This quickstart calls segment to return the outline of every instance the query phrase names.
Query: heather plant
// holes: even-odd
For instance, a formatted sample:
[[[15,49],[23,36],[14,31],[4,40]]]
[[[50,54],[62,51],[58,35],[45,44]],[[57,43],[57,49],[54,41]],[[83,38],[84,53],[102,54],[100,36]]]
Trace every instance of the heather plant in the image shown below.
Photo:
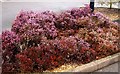
[[[19,62],[20,62],[18,66],[20,67],[20,72],[41,72],[46,70],[50,70],[54,68],[59,66],[64,63],[63,56],[59,54],[61,53],[57,52],[58,50],[59,49],[55,49],[47,40],[47,42],[48,43],[44,42],[38,47],[31,47],[25,50],[21,53],[17,54],[16,56]]]
[[[100,58],[119,52],[120,50],[118,46],[119,41],[119,24],[117,23],[112,22],[109,18],[98,12],[96,13],[91,13],[91,10],[88,5],[84,8],[76,8],[69,10],[63,12],[59,14],[55,14],[54,12],[49,11],[41,12],[25,11],[21,11],[17,16],[12,26],[12,27],[11,31],[6,31],[2,32],[1,38],[2,40],[2,60],[3,58],[2,67],[2,72],[28,72],[26,73],[33,72],[42,72],[44,71],[53,69],[67,63],[79,63],[77,64],[84,63],[82,64],[87,63]]]
[[[2,67],[2,71],[5,72],[13,72],[18,68],[17,65],[17,63],[18,65],[17,60],[15,56],[17,54],[21,51],[19,47],[20,38],[17,36],[19,35],[17,35],[13,32],[9,31],[6,31],[2,32],[2,37],[1,35],[2,43],[2,60],[3,58]]]
[[[36,31],[43,29],[45,33],[45,35],[49,38],[53,38],[57,36],[57,31],[54,25],[54,20],[55,14],[53,14],[53,13],[48,11],[41,13],[37,13],[30,11],[32,12],[23,11],[22,10],[18,16],[17,16],[15,21],[14,22],[12,26],[12,31],[14,31],[16,33],[21,35],[22,34],[27,32],[25,31],[33,30],[31,31],[38,30]],[[40,32],[42,31],[38,32],[38,33],[42,33]],[[34,33],[33,31],[32,33]]]
[[[88,20],[89,22],[89,18],[86,18],[89,16],[90,16],[91,13],[90,12],[91,8],[90,10],[89,6],[84,7],[86,8],[75,8],[71,10],[65,11],[67,12],[62,12],[57,18],[56,16],[55,26],[59,29],[65,30],[68,29],[78,29],[78,28],[83,26],[80,26],[85,24],[84,21],[82,24],[81,22],[79,26],[79,24],[78,20],[83,18],[83,17],[87,17],[84,19],[82,20],[85,21],[87,23]]]
[[[79,63],[77,62],[81,63],[79,62],[84,63],[86,63],[91,61],[95,59],[96,57],[96,52],[91,48],[89,43],[88,43],[83,40],[73,36],[69,36],[71,37],[62,37],[61,39],[57,40],[54,41],[54,45],[55,44],[57,49],[59,49],[59,53],[63,56],[63,58],[66,62],[66,63],[70,62],[74,62]],[[85,53],[87,52],[90,54]],[[91,57],[92,58],[89,57],[90,55]],[[84,62],[83,60],[84,58]]]
[[[95,13],[91,15],[90,21],[86,22],[89,23],[91,23],[91,26],[87,27],[87,26],[83,28],[79,29],[77,36],[80,38],[81,38],[91,44],[91,47],[97,52],[97,56],[101,57],[105,57],[106,56],[115,53],[113,52],[118,52],[119,50],[118,46],[119,32],[118,33],[119,29],[119,25],[118,24],[111,21],[109,20],[111,19],[107,19],[109,18],[103,15],[103,14],[99,12],[100,13]]]

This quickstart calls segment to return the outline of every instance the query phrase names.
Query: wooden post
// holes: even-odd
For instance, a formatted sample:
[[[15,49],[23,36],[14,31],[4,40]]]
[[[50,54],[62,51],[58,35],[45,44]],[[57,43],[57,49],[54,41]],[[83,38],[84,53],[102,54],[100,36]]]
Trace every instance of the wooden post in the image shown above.
[[[90,4],[91,12],[95,11],[94,10],[94,0],[90,0]]]

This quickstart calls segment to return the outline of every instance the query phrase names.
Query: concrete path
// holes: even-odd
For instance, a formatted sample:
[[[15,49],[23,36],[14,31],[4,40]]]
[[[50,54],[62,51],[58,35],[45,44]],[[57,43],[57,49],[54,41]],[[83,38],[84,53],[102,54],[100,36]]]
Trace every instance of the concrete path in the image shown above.
[[[94,72],[118,72],[118,71],[120,67],[120,62],[116,62],[118,63],[115,63],[111,65],[108,66]]]

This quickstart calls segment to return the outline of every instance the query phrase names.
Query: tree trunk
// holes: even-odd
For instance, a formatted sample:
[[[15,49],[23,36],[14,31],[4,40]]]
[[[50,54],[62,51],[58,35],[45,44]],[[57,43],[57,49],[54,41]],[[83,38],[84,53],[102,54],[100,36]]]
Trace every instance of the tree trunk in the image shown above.
[[[110,10],[112,7],[112,1],[110,4]]]

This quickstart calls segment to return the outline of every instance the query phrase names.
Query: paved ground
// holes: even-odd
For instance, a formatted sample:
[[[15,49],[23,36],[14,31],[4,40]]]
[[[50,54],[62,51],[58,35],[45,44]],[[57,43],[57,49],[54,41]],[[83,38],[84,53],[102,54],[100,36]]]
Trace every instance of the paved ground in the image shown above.
[[[108,66],[94,72],[118,72],[120,66],[120,62],[116,62],[118,63],[115,63],[111,65]]]

